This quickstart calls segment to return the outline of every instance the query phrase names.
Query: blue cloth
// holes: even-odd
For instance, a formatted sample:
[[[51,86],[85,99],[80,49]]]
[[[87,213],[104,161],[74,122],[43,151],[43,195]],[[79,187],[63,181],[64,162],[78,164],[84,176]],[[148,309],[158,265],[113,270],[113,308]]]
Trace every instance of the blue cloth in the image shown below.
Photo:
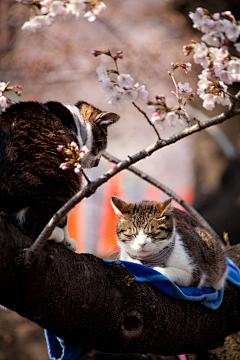
[[[203,302],[203,305],[213,310],[218,308],[221,304],[223,297],[224,289],[216,290],[212,288],[203,287],[200,289],[193,287],[181,287],[172,282],[172,281],[157,271],[147,266],[130,262],[118,260],[120,262],[128,269],[131,274],[136,276],[135,281],[142,282],[150,282],[152,285],[173,297],[184,300]],[[45,336],[46,338],[49,356],[51,360],[79,360],[88,354],[90,351],[78,346],[68,345],[61,339],[50,333],[49,331],[45,330]],[[227,280],[240,288],[240,270],[228,257],[226,259],[228,270]],[[112,262],[116,260],[103,260],[107,262]]]

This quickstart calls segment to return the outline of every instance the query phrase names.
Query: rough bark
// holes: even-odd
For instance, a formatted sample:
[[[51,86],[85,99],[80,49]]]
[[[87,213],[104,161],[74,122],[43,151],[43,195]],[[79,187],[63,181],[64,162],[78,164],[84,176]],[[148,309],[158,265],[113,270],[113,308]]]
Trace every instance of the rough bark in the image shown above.
[[[198,303],[187,302],[175,299],[146,283],[133,282],[130,286],[126,286],[124,279],[129,273],[122,265],[115,262],[109,264],[91,254],[77,254],[73,253],[60,244],[46,244],[30,269],[24,266],[24,250],[33,242],[10,224],[5,216],[0,216],[0,249],[2,256],[0,266],[0,282],[1,286],[0,303],[52,332],[67,342],[106,352],[119,353],[152,353],[165,355],[187,353],[194,353],[219,347],[223,342],[226,336],[240,330],[240,289],[227,282],[223,304],[216,310],[211,310]],[[239,244],[227,250],[227,254],[236,264],[240,265]]]

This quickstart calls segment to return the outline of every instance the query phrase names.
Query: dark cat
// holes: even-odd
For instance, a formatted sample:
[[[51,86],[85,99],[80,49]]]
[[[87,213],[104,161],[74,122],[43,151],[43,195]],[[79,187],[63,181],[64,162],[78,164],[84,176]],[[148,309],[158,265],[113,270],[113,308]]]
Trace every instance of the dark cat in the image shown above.
[[[170,207],[172,198],[169,199],[162,203],[150,201],[142,201],[138,203],[127,203],[116,197],[112,197],[112,204],[115,211],[119,218],[117,226],[117,236],[120,247],[120,259],[150,266],[181,286],[196,286],[200,288],[203,286],[219,289],[223,287],[227,273],[226,263],[219,239],[213,235],[206,229],[194,218],[189,214],[178,209]]]
[[[104,112],[83,101],[79,102],[75,105],[51,101],[43,104],[36,102],[21,102],[13,105],[0,114],[0,209],[9,215],[13,223],[21,229],[23,233],[35,240],[55,212],[81,188],[81,175],[74,172],[72,165],[65,171],[58,167],[65,161],[65,156],[56,150],[59,145],[66,146],[74,140],[81,150],[84,144],[91,151],[81,160],[84,168],[97,166],[101,156],[107,144],[107,127],[115,122],[120,118],[116,113]],[[64,241],[65,245],[76,251],[76,243],[69,238],[66,218],[56,227],[50,238],[58,242]]]

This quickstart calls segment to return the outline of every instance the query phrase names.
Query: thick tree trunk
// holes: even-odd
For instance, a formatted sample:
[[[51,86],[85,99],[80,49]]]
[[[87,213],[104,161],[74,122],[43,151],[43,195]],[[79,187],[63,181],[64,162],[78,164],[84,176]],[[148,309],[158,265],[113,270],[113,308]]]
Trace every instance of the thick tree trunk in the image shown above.
[[[5,216],[0,216],[0,249],[1,253],[0,274],[0,303],[47,329],[67,342],[110,353],[152,353],[165,355],[187,353],[193,353],[219,347],[223,342],[226,336],[240,330],[240,289],[229,283],[226,286],[223,303],[217,310],[210,310],[201,304],[174,299],[147,283],[140,283],[135,281],[126,287],[125,276],[129,274],[128,270],[118,263],[107,263],[91,254],[77,254],[73,253],[60,244],[47,244],[41,252],[31,268],[25,268],[24,263],[24,250],[33,242],[9,223]],[[236,245],[228,250],[226,254],[238,265],[240,265],[240,246]]]

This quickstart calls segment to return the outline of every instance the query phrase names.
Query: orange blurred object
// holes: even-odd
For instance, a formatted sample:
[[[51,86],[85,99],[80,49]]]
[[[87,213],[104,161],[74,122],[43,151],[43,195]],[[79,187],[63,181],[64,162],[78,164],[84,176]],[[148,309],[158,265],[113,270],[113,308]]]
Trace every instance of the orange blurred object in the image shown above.
[[[111,196],[116,196],[122,198],[122,185],[123,173],[121,172],[110,179],[105,187],[105,190],[103,196],[103,200],[101,216],[101,225],[99,237],[98,253],[105,256],[110,254],[111,248],[117,251],[116,228],[118,217],[115,213],[111,205]]]

